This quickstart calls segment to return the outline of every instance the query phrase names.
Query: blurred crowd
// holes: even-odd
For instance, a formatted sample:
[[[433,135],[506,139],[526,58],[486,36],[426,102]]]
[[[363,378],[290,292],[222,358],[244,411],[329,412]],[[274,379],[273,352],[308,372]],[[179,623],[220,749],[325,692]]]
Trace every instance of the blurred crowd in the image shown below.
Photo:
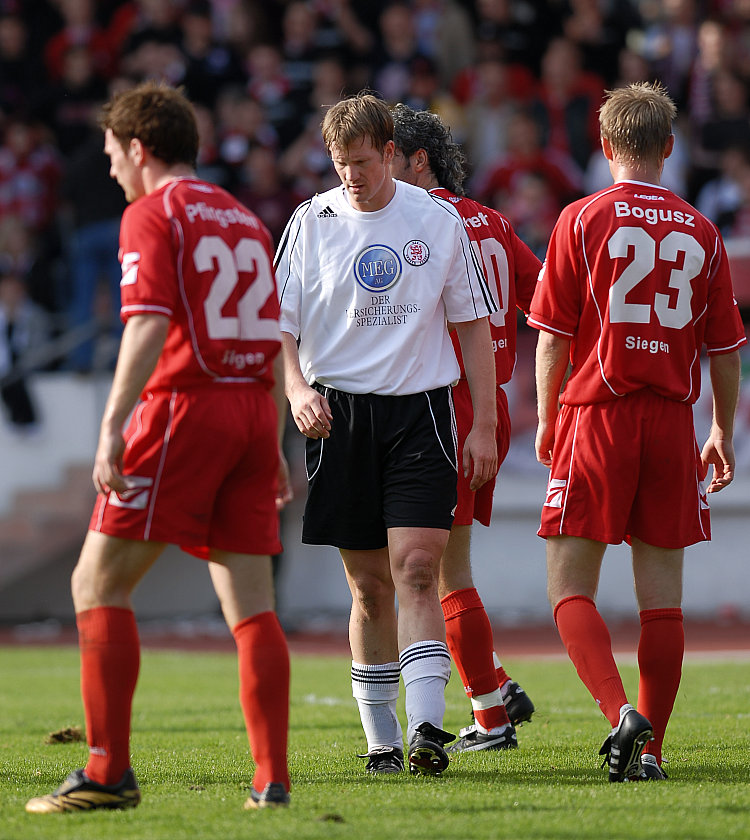
[[[86,340],[93,322],[118,335],[117,231],[125,199],[110,176],[96,119],[100,105],[115,91],[149,77],[184,86],[196,106],[201,136],[199,175],[229,189],[261,216],[277,241],[296,203],[337,183],[318,131],[324,110],[344,95],[369,87],[389,101],[437,111],[465,146],[470,166],[468,193],[505,213],[532,250],[543,256],[552,225],[564,204],[611,182],[598,145],[598,111],[603,90],[634,81],[660,79],[680,107],[675,151],[665,167],[664,183],[713,219],[726,237],[750,237],[750,0],[395,0],[66,0],[0,0],[0,383],[27,348],[38,347],[44,335],[74,335],[62,366],[82,372],[98,367],[102,343]]]

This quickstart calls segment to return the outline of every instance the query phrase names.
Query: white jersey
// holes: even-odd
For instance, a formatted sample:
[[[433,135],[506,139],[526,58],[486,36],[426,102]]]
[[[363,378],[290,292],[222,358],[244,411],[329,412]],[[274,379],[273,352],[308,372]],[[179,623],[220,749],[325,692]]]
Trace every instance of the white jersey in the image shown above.
[[[445,321],[464,322],[488,316],[497,309],[468,239],[461,218],[450,203],[421,189],[397,180],[395,195],[385,208],[371,212],[356,211],[350,204],[342,185],[300,204],[287,226],[275,258],[281,306],[280,328],[298,339],[301,369],[306,380],[351,393],[398,395],[422,392],[447,385],[459,378],[459,368]]]

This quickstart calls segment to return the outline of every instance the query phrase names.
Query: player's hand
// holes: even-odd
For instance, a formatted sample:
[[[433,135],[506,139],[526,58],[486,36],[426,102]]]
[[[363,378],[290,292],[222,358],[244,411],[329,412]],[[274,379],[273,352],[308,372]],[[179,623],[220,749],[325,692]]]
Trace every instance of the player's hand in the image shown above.
[[[538,462],[550,468],[552,464],[552,453],[554,441],[555,424],[539,421],[535,442],[535,451]]]
[[[297,427],[303,435],[311,439],[328,438],[330,433],[332,414],[327,400],[315,389],[304,383],[294,387],[288,395],[292,415]]]
[[[130,487],[127,477],[123,475],[121,469],[122,457],[125,447],[125,441],[120,430],[115,430],[102,427],[95,457],[92,479],[98,493],[106,494],[112,491],[119,493],[125,492]]]
[[[276,508],[278,512],[285,507],[287,503],[293,499],[293,492],[290,477],[290,471],[285,456],[280,451],[279,456],[279,463],[278,478],[276,498]]]
[[[487,482],[494,478],[498,470],[497,446],[494,430],[473,427],[466,439],[463,449],[463,461],[462,466],[465,478],[471,476],[470,489],[474,492]]]
[[[710,467],[713,466],[713,473],[706,491],[708,493],[718,492],[731,483],[734,477],[735,457],[732,441],[716,436],[712,433],[704,445],[701,455],[704,476],[706,476]]]

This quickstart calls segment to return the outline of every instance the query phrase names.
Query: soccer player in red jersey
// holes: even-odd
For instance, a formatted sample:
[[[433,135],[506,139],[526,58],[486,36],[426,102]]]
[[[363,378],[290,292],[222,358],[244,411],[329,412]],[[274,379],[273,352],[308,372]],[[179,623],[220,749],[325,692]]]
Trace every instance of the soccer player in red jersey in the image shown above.
[[[662,167],[674,144],[671,126],[677,110],[663,87],[640,82],[608,93],[600,112],[601,143],[615,185],[565,207],[554,229],[532,303],[529,323],[540,330],[536,358],[538,413],[536,458],[551,469],[539,534],[546,538],[549,596],[560,636],[578,673],[613,728],[600,753],[609,757],[609,781],[667,778],[662,768],[662,744],[680,681],[684,642],[681,603],[684,547],[710,538],[708,494],[722,490],[734,475],[733,426],[739,387],[739,347],[747,342],[732,289],[726,252],[718,229],[689,204],[660,185]],[[625,541],[631,545],[635,589],[640,615],[638,711],[629,704],[612,653],[608,630],[594,603],[605,546]],[[692,406],[700,392],[700,351],[706,345],[713,395],[713,424],[701,452],[695,441]],[[570,362],[570,376],[559,395]],[[704,490],[708,468],[714,470]]]
[[[394,177],[422,187],[451,202],[460,215],[498,304],[498,311],[489,317],[496,373],[498,463],[502,463],[510,443],[510,423],[507,398],[502,386],[511,379],[516,359],[516,306],[528,312],[541,263],[519,238],[503,215],[464,196],[465,157],[459,145],[453,142],[450,131],[437,115],[400,104],[393,107],[395,155],[390,169]],[[472,492],[467,479],[458,472],[458,501],[448,542],[441,559],[439,592],[446,623],[447,643],[473,707],[474,724],[461,731],[461,737],[448,751],[470,751],[516,747],[515,725],[530,719],[535,707],[521,687],[508,676],[493,649],[492,627],[471,576],[470,549],[472,519],[489,526],[495,480]],[[453,344],[461,367],[461,377],[453,389],[457,425],[459,457],[473,416],[459,342],[452,331]]]
[[[277,508],[290,498],[287,468],[280,449],[284,403],[277,301],[270,236],[258,218],[221,189],[195,178],[198,137],[192,106],[181,93],[165,85],[146,83],[112,98],[100,116],[112,173],[131,203],[122,217],[120,242],[123,336],[112,387],[105,407],[93,471],[98,497],[72,582],[81,654],[81,685],[90,755],[85,768],[74,771],[54,793],[29,800],[26,811],[40,813],[135,807],[141,798],[129,758],[131,705],[139,670],[139,642],[131,593],[169,542],[208,560],[212,581],[238,648],[241,705],[256,767],[247,809],[288,804],[287,744],[289,673],[287,644],[274,610],[270,555],[280,550]]]

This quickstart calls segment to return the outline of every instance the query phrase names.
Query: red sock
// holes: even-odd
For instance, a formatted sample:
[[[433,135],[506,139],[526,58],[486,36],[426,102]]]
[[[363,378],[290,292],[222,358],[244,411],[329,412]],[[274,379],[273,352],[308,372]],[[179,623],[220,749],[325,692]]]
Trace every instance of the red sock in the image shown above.
[[[287,750],[289,703],[289,657],[286,639],[275,612],[269,611],[255,615],[240,622],[232,630],[238,651],[240,698],[252,754],[256,764],[253,787],[261,793],[269,782],[280,782],[289,790],[289,779],[287,763]]]
[[[661,765],[661,752],[665,733],[680,683],[684,644],[683,616],[681,608],[646,609],[640,613],[641,631],[638,650],[638,661],[640,673],[638,709],[652,723],[654,730],[654,740],[648,743],[645,752],[653,754]]]
[[[510,676],[507,673],[502,665],[500,665],[496,668],[496,672],[499,686],[501,687],[510,680]]]
[[[453,591],[441,600],[446,626],[446,641],[468,697],[478,697],[498,690],[499,686],[493,659],[493,644],[492,629],[481,599],[474,587]],[[504,705],[500,703],[488,709],[474,709],[475,721],[487,730],[510,723]]]
[[[86,726],[90,755],[85,771],[92,780],[102,784],[117,784],[130,765],[129,744],[132,700],[138,677],[140,661],[139,637],[135,617],[131,610],[117,607],[98,607],[76,614],[81,660],[81,691],[85,712]]]
[[[554,609],[554,617],[559,633],[579,676],[613,727],[618,724],[620,707],[628,702],[611,649],[611,639],[606,625],[598,611],[593,600],[584,596],[572,596],[561,600]]]

